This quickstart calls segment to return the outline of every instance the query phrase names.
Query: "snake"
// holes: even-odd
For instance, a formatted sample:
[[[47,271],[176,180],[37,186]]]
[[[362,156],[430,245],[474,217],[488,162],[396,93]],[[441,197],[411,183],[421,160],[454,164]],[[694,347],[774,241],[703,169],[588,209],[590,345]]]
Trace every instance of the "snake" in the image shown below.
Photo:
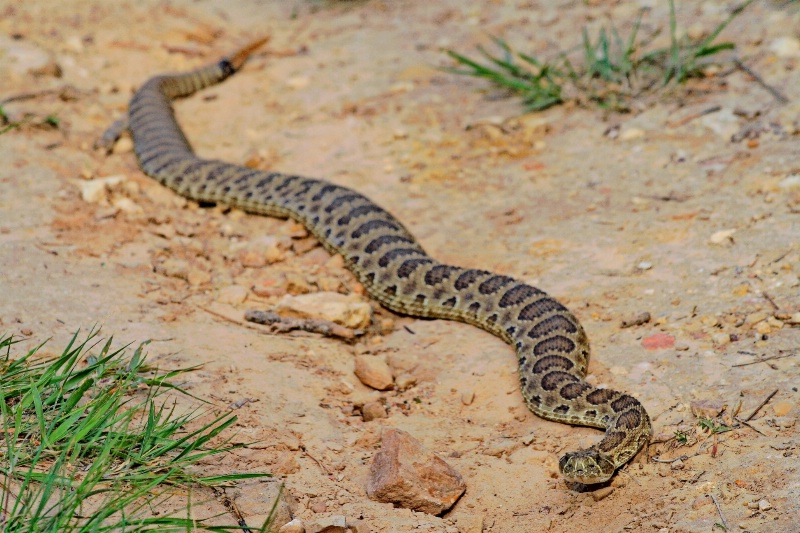
[[[590,350],[587,335],[576,317],[564,305],[540,289],[507,276],[485,270],[447,265],[432,258],[399,220],[359,192],[328,181],[253,168],[197,157],[176,119],[172,102],[218,83],[237,72],[266,39],[259,39],[214,63],[187,72],[156,75],[145,82],[132,96],[128,109],[126,126],[132,137],[135,154],[144,173],[184,197],[199,202],[227,205],[255,214],[292,219],[304,225],[329,253],[342,255],[346,267],[354,274],[369,296],[393,312],[411,316],[447,319],[469,323],[495,335],[514,347],[518,358],[520,390],[528,408],[541,418],[566,424],[590,426],[606,430],[602,439],[587,449],[566,452],[559,460],[559,469],[565,481],[590,485],[607,481],[648,442],[653,429],[644,406],[632,395],[594,386],[586,381]]]

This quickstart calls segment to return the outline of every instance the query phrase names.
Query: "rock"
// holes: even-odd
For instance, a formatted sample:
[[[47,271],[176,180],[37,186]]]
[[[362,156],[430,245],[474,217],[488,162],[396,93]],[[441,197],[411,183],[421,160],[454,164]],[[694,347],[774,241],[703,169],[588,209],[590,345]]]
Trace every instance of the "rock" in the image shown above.
[[[767,321],[763,321],[756,324],[754,328],[756,332],[762,335],[767,335],[772,332],[772,328]]]
[[[327,511],[327,504],[325,500],[321,498],[313,498],[309,505],[309,508],[312,512],[317,513],[323,513]]]
[[[318,318],[339,324],[352,329],[363,329],[370,325],[372,310],[370,305],[355,295],[347,295],[331,292],[319,292],[308,294],[286,295],[277,303],[275,311],[282,315],[303,318]],[[288,292],[292,292],[290,286]]]
[[[709,237],[709,242],[713,244],[721,244],[729,242],[734,242],[732,237],[736,230],[737,229],[724,229],[726,230],[721,230],[714,233]]]
[[[731,342],[730,334],[723,332],[717,332],[711,335],[712,342],[717,346],[721,347],[726,345]]]
[[[305,533],[306,529],[302,520],[296,518],[285,524],[278,529],[278,533]]]
[[[402,391],[406,390],[410,388],[417,383],[416,377],[411,374],[407,373],[402,373],[395,378],[395,384],[398,390]]]
[[[767,511],[773,508],[770,502],[766,499],[761,499],[758,503],[758,507],[759,511]]]
[[[143,215],[144,211],[142,207],[135,203],[132,199],[125,197],[114,197],[111,203],[114,207],[127,214],[136,216]]]
[[[800,174],[793,174],[788,176],[784,179],[779,182],[778,185],[781,189],[788,191],[800,189]]]
[[[592,497],[595,501],[599,501],[605,498],[611,494],[615,489],[615,487],[607,486],[592,492]]]
[[[384,360],[380,357],[362,354],[355,357],[355,374],[362,383],[372,388],[379,390],[387,390],[391,388],[393,384],[391,370]]]
[[[81,191],[82,198],[85,202],[92,203],[102,203],[107,200],[107,192],[124,181],[126,176],[118,175],[85,181],[85,179],[77,183]]]
[[[217,297],[217,302],[234,305],[243,303],[246,299],[248,295],[248,288],[238,285],[231,285],[220,290]]]
[[[318,518],[308,522],[305,525],[305,533],[347,533],[347,524],[346,517],[342,515],[336,515],[332,516]]]
[[[792,402],[787,401],[779,401],[773,404],[772,407],[774,414],[779,417],[786,416],[791,410],[793,406]]]
[[[286,292],[295,295],[306,294],[312,292],[312,287],[305,277],[296,272],[289,272],[285,274],[286,286]]]
[[[255,250],[249,249],[244,249],[239,252],[238,256],[239,260],[243,267],[250,268],[260,268],[266,266],[266,259],[264,255]]]
[[[406,352],[393,352],[387,355],[387,362],[391,369],[392,369],[393,375],[398,376],[404,373],[410,373],[419,365],[419,357],[414,354]]]
[[[643,138],[645,135],[645,131],[640,128],[631,127],[625,129],[620,133],[618,138],[622,141],[629,141]]]
[[[708,419],[717,417],[727,406],[720,401],[714,400],[699,400],[690,402],[691,413],[698,417]]]
[[[197,268],[191,268],[188,273],[186,279],[192,286],[197,286],[205,284],[211,282],[211,274],[204,270]]]
[[[187,280],[190,268],[188,261],[173,258],[169,258],[159,265],[156,266],[155,270],[165,276],[170,277]]]
[[[791,316],[787,321],[788,324],[795,325],[800,325],[800,312],[796,312],[791,315]]]
[[[675,337],[666,333],[658,333],[644,337],[641,342],[643,347],[648,350],[657,350],[671,348],[675,345]]]
[[[375,456],[371,465],[366,487],[367,494],[371,499],[386,503],[393,503],[401,507],[437,515],[449,509],[466,490],[466,485],[460,474],[437,455],[428,450],[408,433],[394,428],[388,428],[383,431],[381,439],[381,448]]]
[[[769,49],[777,56],[783,58],[791,58],[800,57],[800,39],[790,36],[784,36],[776,39],[770,43]]]
[[[678,459],[670,463],[670,468],[673,470],[682,470],[686,467],[685,466],[684,462],[680,459]]]
[[[121,136],[114,145],[112,150],[114,154],[120,154],[129,153],[133,151],[134,145],[133,140],[128,136]]]
[[[473,403],[475,396],[474,390],[470,389],[464,389],[461,393],[461,401],[463,405],[470,405]]]
[[[388,417],[388,415],[384,405],[379,402],[368,402],[362,406],[362,417],[365,422],[368,422],[377,419],[383,419]]]

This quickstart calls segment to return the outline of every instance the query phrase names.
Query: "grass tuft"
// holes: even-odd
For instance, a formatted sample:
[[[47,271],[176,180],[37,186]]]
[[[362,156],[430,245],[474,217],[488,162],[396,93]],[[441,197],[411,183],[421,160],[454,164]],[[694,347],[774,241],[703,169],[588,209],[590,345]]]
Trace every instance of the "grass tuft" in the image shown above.
[[[0,528],[4,532],[213,531],[241,530],[242,526],[212,526],[190,518],[188,509],[185,518],[161,511],[166,501],[177,495],[191,494],[191,488],[228,485],[239,480],[269,476],[262,473],[240,473],[205,477],[194,470],[198,462],[242,446],[219,436],[237,420],[232,414],[219,415],[205,425],[198,421],[209,413],[198,408],[185,414],[176,414],[175,404],[158,398],[166,391],[184,392],[169,380],[193,368],[160,373],[146,364],[142,343],[128,359],[124,348],[113,350],[111,338],[102,345],[96,339],[98,331],[93,331],[80,343],[77,332],[60,356],[39,356],[41,345],[16,359],[11,356],[16,341],[10,336],[0,336]]]
[[[493,54],[479,46],[478,51],[484,61],[470,58],[452,50],[445,51],[459,66],[444,69],[452,73],[482,78],[521,96],[526,111],[537,111],[572,100],[578,102],[588,100],[602,107],[622,111],[630,110],[632,101],[639,97],[695,77],[702,77],[719,52],[735,49],[732,42],[715,42],[721,33],[753,0],[748,0],[739,6],[705,38],[694,41],[685,36],[679,38],[675,11],[674,0],[669,0],[669,46],[647,50],[659,31],[645,38],[641,38],[641,25],[644,9],[636,18],[627,37],[623,37],[616,27],[601,28],[595,38],[591,37],[587,29],[583,27],[580,60],[576,59],[574,51],[561,52],[553,60],[545,60],[514,50],[501,38],[491,37],[499,49],[499,53]]]

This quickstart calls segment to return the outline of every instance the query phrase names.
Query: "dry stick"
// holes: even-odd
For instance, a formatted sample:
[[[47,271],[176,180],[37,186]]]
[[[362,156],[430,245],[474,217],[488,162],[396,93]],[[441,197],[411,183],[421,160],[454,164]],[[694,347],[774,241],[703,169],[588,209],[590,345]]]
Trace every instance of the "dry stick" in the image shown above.
[[[763,432],[758,429],[747,422],[737,417],[734,417],[735,420],[740,423],[755,431],[761,435],[766,436]]]
[[[718,502],[716,498],[715,498],[713,494],[707,494],[712,500],[714,503],[718,511],[718,513],[722,521],[722,524],[727,532],[729,528],[728,524],[722,512]]]
[[[706,470],[703,470],[691,478],[682,481],[685,483],[689,483],[693,484],[699,480],[706,472]]]
[[[212,315],[232,323],[263,333],[267,334],[272,333],[268,331],[264,331],[264,329],[250,324],[250,323],[239,320],[226,316],[223,314],[215,311],[206,307],[198,305],[200,309]]]
[[[774,395],[778,393],[779,389],[775,389],[774,391],[767,396],[749,416],[745,420],[746,423],[751,420],[760,410]]]
[[[233,500],[229,498],[223,489],[212,487],[213,492],[228,511],[236,517],[239,526],[241,527],[243,532],[248,533],[252,533],[240,511]]]
[[[268,311],[249,310],[245,314],[245,320],[261,324],[272,326],[279,331],[289,331],[295,329],[321,334],[327,336],[333,336],[348,339],[352,339],[361,332],[340,325],[329,321],[317,319],[298,319],[281,316],[274,312]]]
[[[766,90],[781,104],[787,104],[790,100],[782,94],[776,89],[767,83],[754,71],[747,66],[736,57],[733,61],[738,68],[749,75],[760,85]]]
[[[674,128],[684,125],[691,121],[701,117],[705,115],[713,113],[722,110],[722,105],[716,105],[689,115],[681,119],[667,122],[667,126]]]
[[[769,302],[776,311],[780,309],[778,305],[776,304],[774,300],[766,291],[762,292],[762,296]]]
[[[773,356],[758,360],[740,364],[732,365],[732,367],[741,367],[766,362],[772,360],[780,359],[794,356],[798,355],[795,352],[790,354]]]

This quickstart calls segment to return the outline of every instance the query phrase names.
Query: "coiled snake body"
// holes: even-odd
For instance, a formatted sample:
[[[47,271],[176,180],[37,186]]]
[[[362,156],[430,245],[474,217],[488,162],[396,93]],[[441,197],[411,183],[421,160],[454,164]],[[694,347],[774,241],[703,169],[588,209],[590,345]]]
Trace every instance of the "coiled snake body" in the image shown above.
[[[348,268],[354,273],[372,297],[391,310],[409,315],[459,320],[481,327],[515,346],[519,361],[520,389],[529,408],[540,417],[559,422],[605,428],[603,440],[588,449],[564,454],[558,465],[565,479],[589,484],[606,481],[648,441],[651,431],[649,418],[641,403],[628,394],[593,387],[585,381],[590,347],[581,324],[562,304],[538,289],[507,276],[443,264],[430,257],[396,218],[358,192],[320,180],[253,169],[196,157],[175,119],[171,104],[173,98],[184,97],[227,78],[239,69],[261,40],[212,65],[186,73],[163,75],[149,79],[130,101],[128,123],[139,162],[144,172],[185,197],[199,201],[224,203],[254,213],[295,219],[306,226],[328,251],[343,255]]]

